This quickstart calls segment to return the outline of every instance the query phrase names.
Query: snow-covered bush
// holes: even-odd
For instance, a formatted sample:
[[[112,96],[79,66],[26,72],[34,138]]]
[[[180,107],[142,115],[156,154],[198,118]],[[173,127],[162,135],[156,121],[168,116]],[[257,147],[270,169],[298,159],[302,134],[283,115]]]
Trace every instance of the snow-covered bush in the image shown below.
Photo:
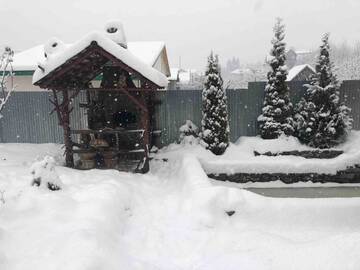
[[[186,120],[185,124],[180,127],[179,130],[180,135],[179,136],[179,140],[181,144],[193,144],[196,142],[198,142],[199,133],[198,128],[191,120]]]
[[[270,52],[271,59],[270,64],[272,70],[268,74],[268,81],[265,90],[265,96],[262,110],[262,114],[258,118],[258,122],[260,126],[260,133],[262,138],[267,139],[273,139],[277,138],[282,134],[289,135],[293,135],[294,131],[294,123],[292,115],[292,104],[289,97],[289,90],[286,81],[288,72],[285,63],[286,58],[285,51],[285,47],[286,43],[284,42],[285,34],[285,27],[281,19],[278,19],[274,27],[274,37],[272,41],[273,47]]]
[[[55,165],[56,163],[53,157],[47,156],[43,159],[43,160],[35,162],[30,168],[32,176],[32,185],[38,186],[42,187],[47,188],[53,191],[60,190],[63,186],[61,181],[58,175],[55,170]]]
[[[313,147],[322,148],[330,148],[344,141],[346,136],[352,125],[352,119],[350,115],[350,109],[340,102],[339,91],[339,83],[336,76],[332,71],[333,67],[330,57],[329,34],[325,34],[322,40],[322,44],[320,47],[320,52],[317,63],[315,67],[316,73],[313,77],[311,84],[307,86],[307,91],[304,97],[299,103],[296,110],[297,134],[300,141]]]
[[[203,116],[202,121],[202,132],[201,136],[206,145],[206,147],[216,155],[220,155],[224,153],[229,144],[229,127],[228,118],[227,99],[225,91],[223,88],[223,82],[220,71],[218,56],[214,56],[212,52],[208,58],[207,69],[205,73],[206,76],[204,86],[202,93],[202,112]]]

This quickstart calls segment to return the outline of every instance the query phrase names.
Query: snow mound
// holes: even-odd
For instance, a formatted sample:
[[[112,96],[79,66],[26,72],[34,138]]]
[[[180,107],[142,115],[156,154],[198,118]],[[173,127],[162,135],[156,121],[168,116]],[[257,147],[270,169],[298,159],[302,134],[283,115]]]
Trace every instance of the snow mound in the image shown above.
[[[218,222],[222,222],[228,218],[227,213],[232,211],[239,212],[243,204],[243,200],[242,191],[239,189],[212,185],[209,179],[203,169],[198,159],[192,155],[187,155],[182,158],[180,166],[178,170],[178,176],[183,185],[182,189],[183,195],[183,201],[181,204],[182,211],[189,214],[193,220],[197,220],[200,225],[204,225],[210,227],[214,227]]]
[[[48,58],[52,55],[58,53],[59,53],[66,49],[66,45],[59,39],[55,37],[54,37],[50,39],[44,44],[44,54],[46,58]]]
[[[105,25],[104,29],[107,36],[113,41],[120,45],[124,48],[127,49],[127,42],[123,25],[120,21],[108,21]]]

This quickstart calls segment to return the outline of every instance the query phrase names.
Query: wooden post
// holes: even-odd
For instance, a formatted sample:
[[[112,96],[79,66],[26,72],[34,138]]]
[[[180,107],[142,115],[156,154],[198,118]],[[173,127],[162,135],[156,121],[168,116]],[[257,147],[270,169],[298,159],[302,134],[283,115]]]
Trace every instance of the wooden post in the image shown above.
[[[70,129],[70,116],[69,103],[70,103],[68,94],[67,90],[62,90],[63,96],[62,106],[61,110],[62,110],[61,114],[62,116],[62,123],[64,134],[65,154],[66,167],[73,168],[74,166],[74,161],[73,156],[72,143]]]
[[[143,93],[141,93],[141,101],[144,106],[147,110],[141,110],[141,123],[142,127],[144,130],[143,137],[144,157],[145,158],[144,163],[143,170],[141,170],[145,173],[149,171],[149,154],[150,148],[149,150],[150,144],[150,130],[149,112],[147,106],[146,100],[144,97]]]

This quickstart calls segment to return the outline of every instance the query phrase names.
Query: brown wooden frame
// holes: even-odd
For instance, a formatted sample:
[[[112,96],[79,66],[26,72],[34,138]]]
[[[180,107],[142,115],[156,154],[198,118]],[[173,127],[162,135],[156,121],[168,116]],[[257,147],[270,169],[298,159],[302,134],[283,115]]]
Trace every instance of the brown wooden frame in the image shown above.
[[[148,104],[146,100],[146,95],[155,91],[160,88],[157,84],[145,78],[142,74],[130,67],[120,60],[100,47],[95,40],[90,45],[76,55],[34,84],[45,89],[51,89],[53,93],[53,100],[49,101],[55,106],[51,113],[56,112],[58,117],[59,123],[63,128],[65,149],[65,158],[67,167],[74,167],[73,148],[74,144],[71,139],[70,119],[70,115],[73,109],[70,104],[71,100],[77,96],[81,90],[90,91],[118,91],[126,95],[135,105],[141,112],[141,127],[144,131],[143,138],[143,147],[147,164],[144,166],[148,166],[150,135],[150,118]],[[97,76],[101,72],[105,64],[110,64],[119,67],[138,77],[141,83],[141,88],[90,88],[86,85]],[[70,77],[66,77],[73,70],[81,71],[84,62],[88,63],[84,72],[91,72],[84,77],[79,78],[76,87],[70,84]],[[98,58],[98,62],[93,64],[88,58],[92,56],[100,56],[104,58]],[[60,102],[58,94],[62,92],[62,99]],[[132,93],[140,93],[136,97]],[[68,93],[74,91],[70,97]],[[66,83],[68,78],[68,86]]]

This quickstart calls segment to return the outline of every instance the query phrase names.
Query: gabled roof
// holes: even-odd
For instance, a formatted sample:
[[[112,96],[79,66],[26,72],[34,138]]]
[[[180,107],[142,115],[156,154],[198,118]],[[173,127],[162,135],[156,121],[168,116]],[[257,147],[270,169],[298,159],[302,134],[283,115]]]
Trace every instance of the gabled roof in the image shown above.
[[[15,52],[13,59],[13,67],[14,71],[34,71],[37,67],[38,62],[45,62],[44,51],[44,45],[42,44],[20,52]],[[153,67],[160,54],[165,47],[165,43],[160,41],[152,41],[148,42],[128,42],[128,50],[133,54],[144,62]],[[67,44],[64,46],[68,47],[73,44]]]
[[[291,81],[299,74],[304,70],[308,68],[309,69],[315,73],[315,71],[313,67],[308,64],[303,64],[305,65],[301,65],[295,66],[289,70],[287,77],[287,81]]]
[[[84,50],[93,43],[96,42],[99,47],[119,60],[132,69],[135,70],[144,77],[160,87],[166,87],[168,82],[166,76],[138,57],[134,55],[131,51],[122,47],[100,32],[94,32],[89,34],[74,44],[66,46],[64,49],[57,53],[52,55],[41,62],[40,63],[41,68],[37,68],[33,76],[33,83],[35,84],[72,58]],[[149,56],[148,61],[152,60]]]

